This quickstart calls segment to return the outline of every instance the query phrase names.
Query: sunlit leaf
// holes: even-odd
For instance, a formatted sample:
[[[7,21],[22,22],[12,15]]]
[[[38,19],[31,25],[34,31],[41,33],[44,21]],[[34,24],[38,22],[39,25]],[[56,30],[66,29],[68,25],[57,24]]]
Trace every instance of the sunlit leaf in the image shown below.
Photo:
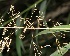
[[[63,56],[70,48],[70,43],[64,46],[65,47],[60,48],[60,51],[58,52],[58,50],[51,54],[50,56]],[[59,53],[61,50],[62,52],[63,53]]]
[[[62,25],[60,26],[54,27],[51,29],[44,30],[38,33],[35,37],[43,34],[53,33],[63,31],[70,30],[68,29],[59,29],[62,28],[70,28],[70,25]],[[59,28],[57,29],[52,29],[54,28]]]

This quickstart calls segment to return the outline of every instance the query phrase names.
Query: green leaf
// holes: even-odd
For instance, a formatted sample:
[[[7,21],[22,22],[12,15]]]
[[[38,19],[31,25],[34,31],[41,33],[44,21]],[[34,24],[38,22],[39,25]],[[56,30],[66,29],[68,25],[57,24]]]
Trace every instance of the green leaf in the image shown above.
[[[21,33],[22,29],[17,29],[19,28],[15,29],[16,30],[18,31],[16,33],[15,31],[16,39],[16,47],[18,55],[19,56],[21,56],[21,47],[25,53],[25,47],[24,49],[23,43],[21,39],[19,37]],[[17,26],[19,27],[23,25],[23,24],[20,20],[20,18],[17,18],[16,23]]]
[[[2,53],[0,53],[0,56],[2,56]]]
[[[68,29],[59,29],[62,28],[70,28],[70,25],[60,25],[62,26],[53,27],[51,30],[50,28],[46,30],[44,30],[38,33],[35,37],[36,37],[43,34],[53,33],[63,31],[70,30]],[[56,29],[53,29],[54,28]]]
[[[41,11],[40,16],[41,16],[42,11],[43,13],[42,17],[43,16],[45,16],[46,8],[46,0],[44,0],[41,4],[40,9],[40,13]]]
[[[20,46],[21,43],[19,38],[17,36],[16,41],[16,47],[18,55],[19,56],[21,56],[21,44]]]
[[[59,53],[57,49],[54,53],[53,53],[49,56],[63,56],[70,48],[70,43],[64,46],[65,47],[60,48],[60,51],[62,51],[62,53]]]
[[[39,13],[42,18],[45,25],[47,28],[46,22],[45,18],[44,20],[45,17],[47,4],[46,5],[47,1],[48,0],[45,0],[41,3],[40,8],[40,13]],[[42,13],[43,11],[43,15]],[[43,16],[44,16],[44,17],[43,18]]]

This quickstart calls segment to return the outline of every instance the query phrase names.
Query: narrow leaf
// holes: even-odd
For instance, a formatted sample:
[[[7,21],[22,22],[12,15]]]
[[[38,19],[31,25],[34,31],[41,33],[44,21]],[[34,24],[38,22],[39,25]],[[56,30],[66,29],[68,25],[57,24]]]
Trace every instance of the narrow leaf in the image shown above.
[[[68,29],[59,29],[61,28],[70,28],[70,25],[60,25],[62,26],[53,27],[51,30],[50,28],[46,30],[44,30],[38,33],[35,37],[43,34],[53,33],[63,31],[70,30]],[[56,28],[56,29],[52,29],[55,28]],[[57,29],[57,28],[58,28],[58,29]]]

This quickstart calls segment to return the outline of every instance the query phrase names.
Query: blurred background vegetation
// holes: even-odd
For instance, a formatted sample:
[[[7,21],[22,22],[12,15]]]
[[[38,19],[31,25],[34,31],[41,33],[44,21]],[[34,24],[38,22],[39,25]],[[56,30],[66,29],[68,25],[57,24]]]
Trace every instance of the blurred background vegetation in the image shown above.
[[[5,22],[4,26],[7,26],[7,22],[11,22],[9,21],[10,19],[10,15],[7,14],[8,11],[9,13],[9,9],[12,4],[15,8],[15,12],[16,14],[19,10],[21,12],[21,16],[24,18],[31,18],[32,20],[31,19],[31,23],[34,22],[36,23],[32,26],[37,27],[37,20],[35,16],[40,15],[39,12],[40,11],[45,13],[41,16],[45,16],[43,21],[48,23],[46,24],[48,25],[44,26],[41,27],[46,27],[46,26],[51,27],[53,27],[53,25],[57,23],[55,22],[64,23],[61,25],[68,25],[70,22],[70,0],[0,0],[0,18],[2,15],[4,20],[5,20],[4,24]],[[39,51],[40,49],[42,51],[42,55],[40,56],[49,56],[57,50],[56,38],[51,34],[45,34],[34,38],[33,39],[31,35],[33,32],[34,36],[40,32],[41,31],[43,30],[27,30],[25,34],[26,37],[25,38],[21,40],[20,38],[19,40],[19,35],[21,34],[23,29],[18,29],[18,30],[16,33],[15,30],[16,29],[7,29],[9,30],[6,34],[5,36],[8,36],[10,32],[15,32],[10,38],[12,38],[12,42],[10,46],[10,50],[9,52],[5,51],[7,50],[7,47],[5,47],[5,48],[1,54],[0,56],[35,56],[35,54],[33,53],[38,52],[33,50],[34,48],[33,43],[32,45],[33,40],[38,46],[37,47]],[[70,42],[70,32],[60,32],[66,34],[65,36],[66,38],[64,39],[60,37],[57,36],[61,33],[55,33],[55,34],[59,40],[62,47],[63,46],[65,45],[61,44],[65,42],[68,43]],[[38,9],[34,14],[32,18],[31,17],[31,12],[32,14],[34,8],[35,8],[34,6],[36,2],[37,6],[36,8]],[[23,23],[24,22],[19,22],[19,19],[17,19],[16,21],[15,19],[17,26],[24,26]],[[50,47],[46,47],[42,49],[39,47],[42,46],[46,46],[44,45],[49,44],[52,46]],[[69,50],[63,55],[66,56],[70,56],[70,50]],[[0,39],[2,39],[2,35],[3,29],[1,29],[0,32]],[[52,21],[54,21],[54,24],[53,23],[52,25]],[[49,20],[49,19],[51,19],[50,23]],[[39,56],[38,53],[37,56]]]

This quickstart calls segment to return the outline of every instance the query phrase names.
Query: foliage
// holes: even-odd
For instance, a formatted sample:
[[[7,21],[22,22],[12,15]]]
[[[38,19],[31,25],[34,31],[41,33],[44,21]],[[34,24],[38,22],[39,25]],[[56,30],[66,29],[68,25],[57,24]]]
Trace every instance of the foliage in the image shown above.
[[[33,46],[33,42],[35,42],[37,44],[37,48],[42,51],[43,53],[42,53],[42,56],[45,56],[45,55],[49,56],[50,55],[50,56],[63,56],[64,54],[67,53],[70,48],[70,42],[67,45],[65,45],[60,48],[60,51],[62,51],[62,53],[59,53],[58,50],[56,48],[52,47],[49,49],[47,46],[46,48],[43,48],[43,50],[40,47],[41,45],[45,45],[47,41],[47,45],[49,43],[49,44],[52,44],[53,46],[55,46],[54,38],[55,39],[54,36],[52,36],[51,34],[61,33],[61,32],[67,32],[68,33],[66,36],[68,39],[66,39],[68,41],[70,39],[70,34],[69,34],[70,26],[69,23],[70,23],[70,13],[69,13],[69,10],[66,11],[66,10],[64,11],[64,9],[62,10],[62,12],[60,12],[61,10],[60,10],[60,7],[61,9],[64,8],[64,6],[63,6],[66,3],[66,1],[64,0],[61,1],[59,0],[59,1],[55,0],[53,2],[52,0],[39,0],[37,1],[35,0],[35,2],[34,3],[32,2],[32,4],[28,2],[31,2],[31,1],[27,2],[28,0],[24,1],[24,2],[21,1],[20,3],[19,0],[17,1],[17,0],[13,0],[11,2],[9,1],[9,2],[7,2],[5,0],[0,0],[0,3],[1,3],[3,2],[6,3],[5,5],[2,6],[5,6],[7,3],[8,7],[3,8],[4,10],[2,10],[0,11],[2,13],[2,15],[0,15],[0,16],[3,16],[4,19],[7,21],[3,22],[3,26],[6,26],[9,22],[12,22],[12,19],[15,19],[16,20],[16,24],[17,26],[21,27],[21,26],[26,26],[23,24],[24,23],[24,20],[22,22],[20,22],[20,18],[19,17],[15,19],[16,16],[18,15],[15,16],[15,17],[12,18],[11,19],[9,19],[10,17],[8,17],[7,13],[9,11],[10,5],[12,4],[13,5],[16,7],[16,10],[18,10],[17,7],[18,7],[21,12],[20,12],[20,15],[22,18],[27,18],[28,17],[31,18],[30,16],[31,16],[31,14],[33,11],[32,9],[34,9],[35,4],[40,6],[37,6],[37,8],[40,12],[43,12],[43,15],[41,15],[41,13],[38,14],[37,12],[36,15],[37,16],[37,14],[42,17],[43,17],[42,19],[44,20],[41,23],[43,23],[44,22],[46,30],[39,31],[38,29],[34,31],[33,30],[30,30],[26,32],[25,36],[26,35],[26,38],[21,40],[19,37],[23,30],[23,29],[19,29],[19,28],[18,29],[16,27],[15,30],[11,30],[14,31],[15,33],[14,33],[14,37],[16,38],[15,41],[11,42],[14,43],[15,42],[15,45],[13,44],[10,47],[14,48],[15,45],[16,45],[16,48],[15,48],[16,50],[15,51],[14,50],[13,51],[11,50],[11,52],[8,53],[5,53],[6,54],[6,56],[9,56],[10,54],[12,54],[12,56],[15,56],[15,55],[17,56],[18,55],[18,56],[23,56],[24,55],[24,56],[33,56],[35,53],[34,53],[33,48],[35,47]],[[52,21],[54,21],[57,22],[57,21],[62,22],[64,24],[59,26],[59,25],[55,27],[53,27],[51,24],[52,24]],[[36,24],[33,25],[37,25],[36,19],[34,14],[32,19],[34,20],[34,22],[36,22]],[[49,41],[47,37],[49,37],[49,35],[52,37],[53,37],[52,39],[50,39]],[[4,56],[4,52],[0,54],[0,56]],[[31,34],[34,33],[34,36],[33,36],[34,38],[32,38]],[[60,36],[59,40],[63,41]],[[48,21],[48,19],[50,19],[51,18],[51,21]],[[2,31],[2,28],[0,28],[0,31]],[[67,0],[67,2],[70,2],[69,0]],[[57,12],[55,16],[54,13]],[[19,4],[21,4],[22,6],[20,6]],[[60,11],[58,12],[58,9],[60,10]],[[2,27],[2,25],[0,25],[0,27]],[[25,8],[25,6],[28,6]],[[65,8],[68,8],[68,7],[65,7]],[[10,2],[11,4],[9,4]],[[18,4],[17,6],[16,4]],[[63,5],[61,5],[62,3]],[[29,5],[31,5],[30,7]],[[62,8],[61,6],[63,6]],[[49,26],[51,26],[51,28]],[[47,27],[49,27],[48,29]],[[62,27],[63,29],[61,29]],[[68,29],[66,29],[67,27]],[[45,36],[43,36],[44,34]],[[12,53],[14,53],[13,55]],[[23,3],[26,2],[26,3]],[[66,5],[69,6],[69,5]],[[20,7],[21,7],[21,10]],[[7,19],[4,18],[7,18]],[[17,33],[16,30],[17,30]],[[8,32],[9,33],[10,31]],[[67,4],[69,4],[67,3]],[[57,8],[58,7],[58,9]],[[42,26],[42,27],[44,27]],[[46,36],[48,36],[46,37]],[[43,37],[45,37],[43,38]],[[43,43],[45,43],[43,44]],[[47,50],[46,49],[47,48]],[[50,49],[52,49],[50,50]],[[16,55],[16,54],[18,54]],[[33,0],[34,1],[34,0]],[[8,4],[9,4],[9,5]],[[23,4],[23,5],[22,5]],[[19,5],[19,6],[18,6]],[[25,8],[25,9],[24,8]],[[6,10],[5,9],[6,9]],[[5,10],[5,11],[4,10]],[[37,11],[38,12],[38,11]],[[64,11],[64,12],[63,11]],[[44,17],[43,17],[44,16]],[[8,19],[8,20],[7,19]],[[32,22],[32,21],[31,21]],[[47,24],[46,24],[47,23]],[[64,28],[65,28],[65,29]],[[1,32],[0,32],[1,33]],[[58,35],[58,34],[57,34]],[[12,46],[13,46],[13,47]],[[45,50],[44,49],[45,49]],[[56,49],[56,50],[55,50]]]

